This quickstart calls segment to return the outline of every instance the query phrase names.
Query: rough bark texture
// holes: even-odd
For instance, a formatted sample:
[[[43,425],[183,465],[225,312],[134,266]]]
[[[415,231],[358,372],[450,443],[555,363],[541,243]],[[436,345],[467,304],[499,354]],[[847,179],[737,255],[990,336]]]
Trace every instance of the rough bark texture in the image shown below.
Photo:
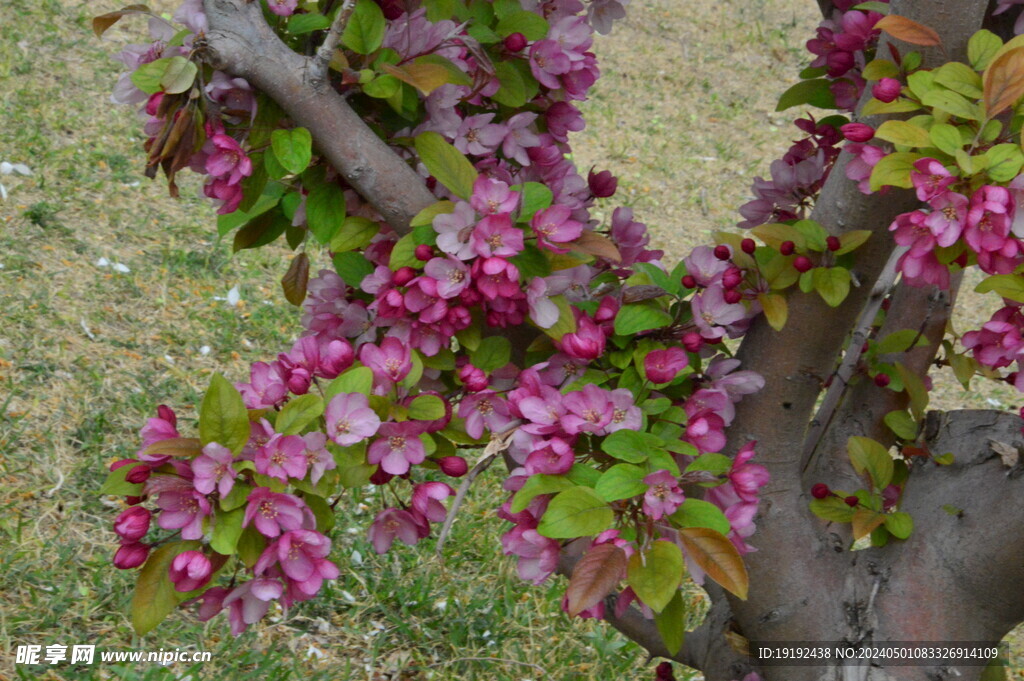
[[[863,381],[850,383],[807,461],[801,456],[817,400],[894,247],[886,229],[896,215],[916,207],[916,198],[907,190],[864,196],[844,175],[844,154],[817,202],[813,217],[834,234],[863,228],[875,234],[858,252],[854,276],[860,284],[839,308],[830,308],[816,296],[791,296],[789,321],[782,332],[775,332],[762,319],[754,323],[738,354],[745,367],[759,372],[767,379],[764,392],[741,403],[731,433],[733,447],[758,439],[759,459],[771,472],[753,542],[760,550],[746,557],[751,583],[749,599],[743,602],[709,587],[713,605],[705,624],[691,634],[675,659],[703,670],[708,681],[740,679],[752,668],[727,642],[726,633],[737,632],[751,641],[829,641],[855,644],[899,640],[996,642],[1024,616],[1024,534],[1004,532],[1004,525],[1024,516],[1024,493],[1020,464],[1009,469],[992,450],[989,439],[1021,448],[1020,418],[1003,413],[969,411],[930,415],[924,439],[933,452],[954,452],[956,464],[944,468],[928,462],[915,464],[902,504],[918,525],[909,540],[850,553],[850,526],[830,526],[809,513],[807,491],[813,482],[862,487],[845,462],[845,441],[853,433],[889,441],[879,419],[890,410],[906,407],[905,397]],[[397,230],[406,230],[412,216],[435,200],[413,169],[377,138],[311,65],[311,60],[291,52],[268,28],[257,4],[239,0],[205,0],[211,62],[247,79],[277,102],[297,124],[309,128],[320,151]],[[945,47],[923,51],[926,65],[963,57],[968,37],[982,25],[991,0],[893,0],[891,11],[937,29]],[[933,360],[949,313],[950,296],[923,289],[901,289],[895,295],[883,335],[902,328],[919,329],[928,344],[907,354],[901,361],[922,375]],[[758,670],[767,681],[977,679],[982,668],[826,667],[768,667]],[[668,655],[652,622],[631,609],[619,618],[610,613],[609,622],[659,657]],[[558,570],[570,575],[582,543],[563,554]],[[832,0],[818,0],[823,14],[831,13]],[[1005,34],[1007,19],[988,23]],[[943,504],[963,510],[957,515],[942,510]]]

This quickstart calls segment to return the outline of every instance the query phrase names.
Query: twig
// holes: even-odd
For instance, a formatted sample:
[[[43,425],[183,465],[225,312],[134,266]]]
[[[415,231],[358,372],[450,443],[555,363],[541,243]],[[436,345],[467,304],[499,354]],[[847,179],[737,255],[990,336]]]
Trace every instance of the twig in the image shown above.
[[[355,5],[354,0],[345,0],[335,17],[324,41],[318,49],[310,65],[310,73],[314,82],[326,82],[329,65],[339,44]]]
[[[809,425],[803,448],[801,469],[806,470],[846,391],[854,370],[860,359],[862,347],[867,338],[882,304],[893,288],[898,274],[896,267],[899,259],[908,249],[904,247],[897,247],[891,254],[876,282],[854,330],[840,365],[834,374],[832,382],[815,417]]]
[[[516,428],[512,428],[501,433],[492,434],[491,440],[486,447],[482,456],[468,473],[459,488],[439,533],[436,549],[436,554],[443,560],[443,548],[457,513],[470,487],[477,476],[491,465],[496,457],[507,449]]]

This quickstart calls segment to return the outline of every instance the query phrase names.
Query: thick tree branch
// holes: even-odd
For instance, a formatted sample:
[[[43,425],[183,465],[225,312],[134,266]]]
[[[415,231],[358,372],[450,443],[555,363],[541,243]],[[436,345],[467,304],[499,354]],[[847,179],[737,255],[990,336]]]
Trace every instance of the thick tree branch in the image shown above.
[[[245,79],[276,101],[295,123],[309,130],[317,147],[331,164],[361,196],[375,207],[389,225],[400,233],[407,233],[411,219],[422,209],[436,201],[419,175],[372,131],[324,79],[317,79],[312,60],[293,52],[277,37],[266,22],[259,3],[246,0],[203,0],[210,29],[206,36],[209,48],[209,60],[218,68]]]

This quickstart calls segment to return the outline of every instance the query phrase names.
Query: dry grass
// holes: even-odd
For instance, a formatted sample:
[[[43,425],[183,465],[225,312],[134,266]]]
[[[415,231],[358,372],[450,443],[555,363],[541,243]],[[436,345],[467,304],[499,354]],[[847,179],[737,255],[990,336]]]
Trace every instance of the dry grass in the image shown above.
[[[217,242],[211,210],[190,182],[178,202],[167,198],[161,186],[143,179],[140,128],[133,113],[107,103],[117,69],[108,56],[142,29],[137,23],[98,42],[87,29],[89,16],[117,8],[115,0],[11,0],[0,4],[0,159],[31,165],[36,176],[6,181],[12,197],[0,206],[0,547],[0,678],[191,678],[456,679],[623,679],[645,668],[637,647],[599,624],[570,624],[558,609],[560,583],[539,590],[521,585],[495,541],[502,524],[493,517],[488,482],[466,506],[445,565],[422,558],[430,548],[375,557],[363,538],[363,499],[344,504],[335,555],[344,573],[323,597],[234,641],[220,618],[205,626],[180,613],[143,641],[133,638],[126,617],[130,577],[110,568],[112,507],[96,497],[104,463],[132,454],[137,429],[156,404],[194,405],[213,370],[239,379],[249,362],[274,356],[294,335],[298,320],[273,284],[286,267],[286,251],[271,249],[230,257],[228,244]],[[792,135],[787,116],[774,113],[774,98],[803,62],[802,43],[814,24],[813,4],[803,0],[633,0],[630,19],[597,45],[605,73],[585,111],[590,125],[576,140],[579,166],[607,167],[620,176],[621,196],[652,226],[657,244],[677,258],[712,230],[732,225],[753,175],[762,173]],[[14,645],[87,642],[114,649],[199,648],[213,650],[214,662],[192,669],[122,665],[13,668]],[[216,299],[237,284],[244,302],[236,308]],[[128,266],[127,274],[95,265],[101,257]],[[1014,398],[998,391],[984,396],[1008,402]]]

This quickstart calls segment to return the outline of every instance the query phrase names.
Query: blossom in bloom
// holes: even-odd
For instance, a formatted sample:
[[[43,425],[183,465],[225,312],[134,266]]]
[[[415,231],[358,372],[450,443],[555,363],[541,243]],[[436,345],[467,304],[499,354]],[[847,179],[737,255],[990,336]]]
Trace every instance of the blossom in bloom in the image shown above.
[[[923,158],[916,161],[913,165],[914,169],[909,176],[915,188],[918,199],[922,201],[927,201],[945,192],[956,179],[949,170],[938,161],[931,158]]]
[[[132,506],[119,514],[114,523],[114,532],[125,542],[136,542],[146,535],[150,526],[151,518],[151,511],[140,506]]]
[[[368,537],[376,552],[382,554],[388,551],[396,538],[408,545],[413,546],[422,538],[420,528],[411,512],[395,508],[387,508],[378,514],[369,528]]]
[[[563,403],[567,413],[561,418],[561,423],[566,433],[573,434],[584,432],[592,432],[600,435],[606,433],[606,429],[612,421],[614,407],[607,391],[593,384],[588,384],[580,390],[571,392],[564,396]]]
[[[442,522],[448,513],[441,501],[456,493],[448,484],[441,482],[427,482],[414,485],[411,502],[413,509],[421,516],[431,522]]]
[[[248,626],[260,620],[267,613],[271,601],[280,598],[283,592],[283,585],[279,580],[267,578],[257,578],[243,583],[232,590],[222,601],[223,607],[229,607],[228,616],[232,634],[238,636],[244,632]]]
[[[493,153],[502,142],[507,132],[505,126],[492,123],[495,113],[486,113],[466,117],[459,126],[453,145],[461,152],[477,156],[485,156]]]
[[[685,499],[684,495],[675,476],[669,470],[659,470],[644,477],[643,482],[649,486],[644,495],[643,511],[654,520],[658,520],[675,512]]]
[[[740,500],[747,503],[756,503],[758,499],[758,490],[769,482],[770,477],[766,468],[759,464],[749,463],[755,455],[756,440],[746,444],[734,457],[732,466],[728,474],[728,479]]]
[[[481,174],[474,183],[470,200],[470,204],[477,213],[484,216],[492,215],[509,214],[519,206],[520,192],[512,191],[507,183]]]
[[[469,268],[461,261],[453,257],[437,257],[429,260],[424,267],[424,274],[436,281],[436,292],[439,297],[445,299],[455,298],[464,291],[470,283]]]
[[[314,595],[319,591],[325,579],[336,579],[339,574],[337,566],[325,557],[330,553],[331,542],[327,537],[317,531],[300,529],[285,532],[265,549],[254,566],[254,573],[262,574],[275,562],[279,563],[284,574],[305,595]]]
[[[237,473],[231,465],[234,458],[233,453],[225,447],[215,442],[211,442],[204,446],[201,454],[191,462],[191,468],[194,475],[193,484],[196,490],[204,494],[210,494],[216,489],[222,498],[228,495],[233,487]]]
[[[169,579],[174,585],[175,590],[182,592],[188,592],[199,588],[208,582],[212,574],[212,565],[208,557],[199,551],[189,550],[179,554],[173,559],[169,568]]]
[[[549,298],[549,286],[547,280],[541,277],[535,277],[530,282],[526,290],[527,303],[530,317],[540,328],[546,329],[552,327],[559,319],[562,310]]]
[[[370,343],[365,344],[359,349],[359,360],[373,371],[375,384],[388,385],[399,382],[407,376],[412,367],[410,349],[397,338],[388,335],[381,343],[379,347]]]
[[[506,121],[507,131],[502,143],[502,152],[506,158],[514,160],[522,166],[529,166],[531,162],[528,153],[528,148],[540,145],[540,139],[530,128],[537,117],[536,113],[524,112],[513,116]]]
[[[295,11],[298,4],[298,0],[267,0],[268,7],[271,12],[279,16],[291,16]]]
[[[260,533],[267,537],[277,537],[284,531],[310,528],[316,526],[311,512],[302,500],[292,494],[276,493],[265,487],[257,487],[247,496],[247,504],[243,522],[243,528],[253,524]]]
[[[481,438],[485,429],[493,433],[499,433],[512,423],[508,405],[505,399],[492,390],[484,390],[464,397],[460,403],[458,413],[459,417],[465,419],[465,426],[467,434],[474,438]]]
[[[212,513],[212,508],[206,496],[193,489],[169,489],[159,493],[156,500],[156,504],[161,510],[157,522],[158,526],[164,529],[180,529],[182,539],[189,540],[200,539],[203,535],[202,522],[203,518]]]
[[[288,393],[287,379],[282,366],[278,361],[270,364],[263,362],[257,362],[252,364],[250,371],[250,384],[236,384],[236,388],[240,391],[247,408],[252,409],[272,408],[281,404]]]
[[[727,441],[724,432],[725,423],[723,418],[709,409],[701,409],[688,414],[689,418],[686,427],[686,440],[695,446],[702,453],[720,451]]]
[[[326,431],[331,440],[342,446],[347,446],[355,444],[372,436],[377,432],[381,422],[378,416],[369,406],[367,395],[356,393],[343,393],[334,396],[329,402],[325,411]]]
[[[620,430],[639,430],[642,423],[642,413],[640,409],[635,403],[635,396],[629,389],[620,388],[609,392],[612,408],[611,421],[605,429],[608,434]]]
[[[965,240],[974,252],[999,251],[1008,238],[1014,215],[1015,203],[1009,190],[1003,187],[985,185],[976,190],[971,198],[970,208],[967,214],[964,235]]]
[[[305,454],[309,470],[309,480],[315,486],[327,470],[332,470],[336,468],[336,463],[332,455],[326,448],[327,437],[323,432],[315,431],[302,435],[306,448]]]
[[[522,231],[514,226],[508,214],[493,214],[485,217],[477,224],[472,233],[471,240],[475,254],[486,258],[497,257],[505,258],[515,256],[524,249],[524,237]]]
[[[155,442],[181,437],[176,428],[176,416],[173,410],[165,405],[159,405],[157,409],[157,416],[149,419],[140,432],[142,440],[142,446],[137,454],[140,460],[150,463],[158,464],[167,461],[170,456],[164,455],[151,455],[145,454],[145,449]]]
[[[870,177],[874,167],[881,159],[887,155],[886,151],[876,146],[870,144],[850,143],[845,146],[844,150],[856,156],[845,165],[845,173],[848,178],[858,183],[859,190],[866,195],[872,193],[870,187]]]
[[[520,524],[501,537],[503,552],[507,555],[514,555],[518,557],[517,572],[520,578],[535,584],[542,584],[556,570],[560,548],[559,541],[540,535],[535,529]]]
[[[564,334],[558,344],[562,352],[574,358],[585,360],[592,360],[604,354],[606,343],[606,338],[603,330],[586,315],[578,315],[576,332]]]
[[[440,250],[461,260],[468,260],[474,257],[475,252],[470,239],[476,220],[475,212],[467,202],[457,201],[452,213],[443,213],[434,217],[432,224],[438,235],[437,240],[437,245]]]
[[[725,336],[727,331],[726,326],[733,324],[742,320],[747,316],[747,309],[740,303],[728,303],[724,297],[725,289],[716,285],[707,288],[702,292],[693,296],[691,300],[691,306],[693,313],[693,319],[702,337],[710,341],[715,342]]]
[[[257,451],[254,460],[257,473],[282,480],[286,483],[289,477],[300,479],[305,478],[308,467],[308,462],[305,455],[305,442],[299,435],[287,435],[275,434],[268,443]]]
[[[949,267],[939,262],[933,251],[922,253],[917,253],[913,251],[908,251],[897,261],[897,270],[903,274],[905,282],[912,286],[921,287],[930,285],[945,289],[949,289],[950,281]]]
[[[925,219],[924,223],[934,235],[936,243],[940,246],[945,247],[951,246],[960,238],[968,211],[969,201],[967,197],[955,192],[945,191],[928,200],[932,210]]]
[[[537,474],[560,475],[569,471],[575,461],[575,457],[572,447],[561,438],[551,438],[543,442],[543,445],[536,448],[527,456],[525,467],[527,474],[532,475]]]
[[[571,218],[572,212],[568,206],[561,204],[555,204],[536,213],[531,220],[531,225],[538,237],[538,244],[556,253],[565,253],[568,249],[559,245],[574,241],[582,235],[583,225],[579,222]]]
[[[243,178],[252,175],[252,162],[235,139],[225,134],[215,134],[211,140],[214,150],[206,159],[205,169],[211,176],[226,178],[228,184],[235,185],[241,182]]]
[[[685,350],[675,347],[665,349],[653,350],[644,357],[644,370],[648,379],[657,384],[668,383],[675,379],[683,369],[689,365],[689,359]]]
[[[419,436],[422,431],[422,425],[412,421],[398,423],[390,422],[382,423],[377,433],[378,438],[368,447],[367,460],[369,464],[380,464],[381,469],[393,475],[402,475],[408,472],[412,465],[422,463],[426,455],[424,446]]]

